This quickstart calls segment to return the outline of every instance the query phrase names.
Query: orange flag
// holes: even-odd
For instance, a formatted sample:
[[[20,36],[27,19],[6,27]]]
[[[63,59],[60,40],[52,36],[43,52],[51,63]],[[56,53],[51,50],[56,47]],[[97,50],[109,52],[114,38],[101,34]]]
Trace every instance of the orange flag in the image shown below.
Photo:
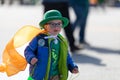
[[[13,37],[8,43],[6,46],[2,55],[2,62],[4,63],[0,64],[0,72],[7,72],[5,73],[9,76],[11,76],[19,72],[20,71],[26,70],[25,69],[27,65],[27,63],[24,57],[17,52],[16,48],[18,48],[22,46],[27,42],[33,39],[36,35],[40,33],[45,32],[44,30],[40,30],[39,28],[32,26],[28,25],[21,28],[21,29],[17,31]]]

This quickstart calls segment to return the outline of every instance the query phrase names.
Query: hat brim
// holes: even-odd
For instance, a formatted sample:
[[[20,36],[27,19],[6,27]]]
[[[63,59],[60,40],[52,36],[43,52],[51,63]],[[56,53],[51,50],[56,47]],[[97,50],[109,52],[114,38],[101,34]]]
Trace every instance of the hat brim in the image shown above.
[[[62,28],[64,28],[68,25],[69,21],[67,18],[63,17],[51,17],[53,18],[48,18],[41,21],[39,24],[41,28],[44,28],[44,25],[48,22],[52,20],[60,20],[64,23],[63,24]]]

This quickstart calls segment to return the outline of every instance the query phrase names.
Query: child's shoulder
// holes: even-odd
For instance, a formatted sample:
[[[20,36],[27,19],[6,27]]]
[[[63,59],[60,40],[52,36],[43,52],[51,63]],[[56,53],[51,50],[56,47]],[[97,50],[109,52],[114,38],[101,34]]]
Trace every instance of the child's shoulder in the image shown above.
[[[42,37],[48,36],[46,34],[42,33],[39,34],[35,37],[39,37],[37,38]]]

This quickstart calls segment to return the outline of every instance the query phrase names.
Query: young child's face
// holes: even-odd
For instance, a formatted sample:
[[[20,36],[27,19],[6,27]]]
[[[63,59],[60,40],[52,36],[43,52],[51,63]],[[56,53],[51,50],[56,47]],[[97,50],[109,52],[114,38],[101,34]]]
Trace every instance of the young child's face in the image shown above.
[[[62,26],[62,21],[60,20],[53,20],[51,21],[50,21],[47,23],[46,24],[44,27],[48,32],[50,35],[58,35],[56,34],[60,33],[61,30],[63,25]]]

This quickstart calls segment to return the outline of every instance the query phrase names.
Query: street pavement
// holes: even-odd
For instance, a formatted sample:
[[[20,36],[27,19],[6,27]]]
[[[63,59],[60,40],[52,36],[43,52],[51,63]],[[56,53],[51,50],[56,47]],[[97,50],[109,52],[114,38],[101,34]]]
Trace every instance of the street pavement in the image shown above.
[[[74,58],[73,59],[79,67],[79,74],[73,74],[69,73],[69,79],[67,80],[120,80],[120,55],[120,8],[110,7],[105,7],[107,8],[103,10],[102,8],[90,8],[90,12],[88,18],[86,34],[86,39],[87,41],[90,45],[89,46],[85,45],[83,50],[80,50],[73,53],[70,55]],[[0,64],[2,61],[2,53],[5,46],[10,39],[18,29],[25,25],[33,25],[38,27],[38,24],[39,22],[42,18],[43,10],[43,6],[26,6],[14,5],[10,6],[4,5],[5,6],[0,6],[0,43],[1,41],[0,50]],[[8,76],[4,73],[0,73],[0,80],[27,80],[28,74],[28,66],[25,71],[20,72],[17,74],[11,77],[6,77]],[[71,21],[74,21],[75,19],[75,15],[72,9],[70,7],[70,11]],[[78,33],[79,29],[77,28],[74,34],[74,35],[76,39],[76,44],[78,44]],[[22,53],[23,53],[24,46],[21,48],[17,50]],[[61,34],[63,34],[64,36],[64,34],[63,30]]]

